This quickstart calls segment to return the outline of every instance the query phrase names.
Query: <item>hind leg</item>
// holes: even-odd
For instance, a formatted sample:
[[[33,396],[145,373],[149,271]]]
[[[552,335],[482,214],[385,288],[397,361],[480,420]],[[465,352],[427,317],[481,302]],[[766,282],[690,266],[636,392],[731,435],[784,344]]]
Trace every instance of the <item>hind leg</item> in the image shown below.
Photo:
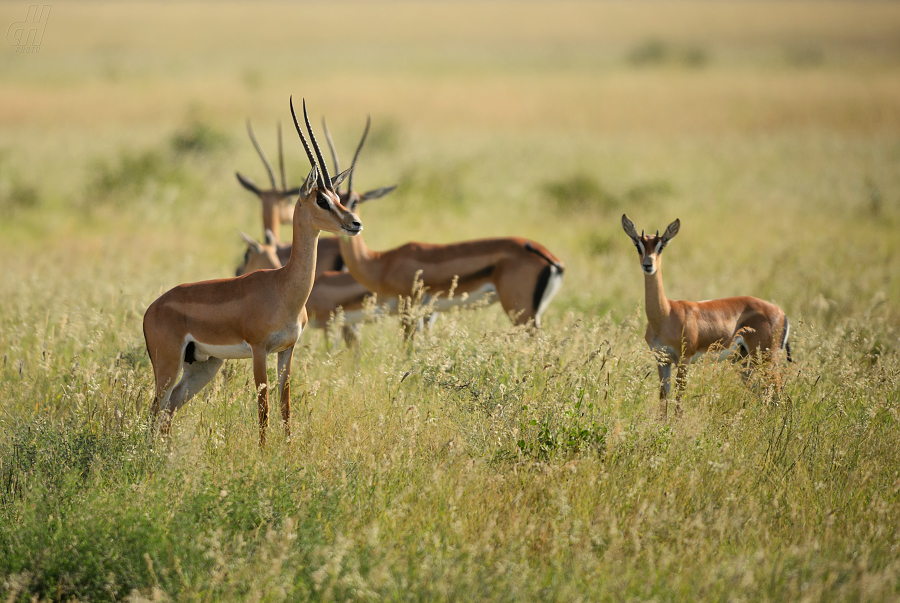
[[[166,418],[160,419],[160,412],[168,407],[172,393],[175,388],[181,368],[181,359],[183,352],[183,345],[180,353],[176,355],[165,355],[157,353],[150,356],[154,372],[155,382],[155,395],[151,407],[151,416],[157,428],[164,432],[167,427],[168,412]],[[152,348],[147,348],[155,350],[159,348]]]
[[[172,391],[166,410],[171,415],[187,402],[213,379],[225,361],[211,356],[208,360],[183,364],[183,375],[177,386]]]

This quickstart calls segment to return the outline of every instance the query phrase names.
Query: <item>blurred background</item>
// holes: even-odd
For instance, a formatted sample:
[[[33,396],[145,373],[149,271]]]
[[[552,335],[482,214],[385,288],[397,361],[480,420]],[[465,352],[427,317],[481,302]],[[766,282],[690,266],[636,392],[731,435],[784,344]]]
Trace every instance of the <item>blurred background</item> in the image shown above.
[[[276,123],[283,124],[289,183],[300,184],[309,167],[290,121],[287,98],[306,99],[317,130],[325,115],[345,163],[349,161],[368,114],[374,127],[358,167],[356,185],[364,189],[398,183],[396,193],[361,210],[368,245],[379,250],[414,240],[442,242],[485,236],[518,235],[539,239],[567,263],[567,280],[548,317],[567,311],[624,318],[638,311],[644,288],[631,247],[618,222],[623,211],[648,231],[680,218],[683,230],[667,254],[666,289],[672,298],[698,299],[749,293],[783,304],[790,314],[827,324],[834,315],[862,312],[879,303],[895,320],[900,291],[897,226],[900,194],[900,4],[876,2],[388,2],[270,3],[52,3],[37,50],[17,52],[13,25],[26,19],[28,3],[0,4],[0,25],[10,25],[0,58],[0,249],[7,260],[0,289],[7,328],[35,310],[126,308],[127,335],[139,343],[139,315],[159,293],[180,282],[231,275],[243,252],[237,229],[262,237],[259,204],[234,179],[236,169],[263,185],[268,180],[244,130],[248,117],[271,161],[276,162]]]

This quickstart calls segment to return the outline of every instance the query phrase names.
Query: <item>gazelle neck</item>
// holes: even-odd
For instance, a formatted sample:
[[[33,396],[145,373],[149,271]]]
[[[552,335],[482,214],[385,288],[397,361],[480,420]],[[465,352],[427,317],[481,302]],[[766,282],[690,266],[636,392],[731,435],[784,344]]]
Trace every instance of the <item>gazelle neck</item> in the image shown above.
[[[293,221],[293,231],[291,253],[289,260],[278,272],[281,279],[281,289],[284,293],[284,301],[299,315],[311,292],[314,279],[319,230],[311,226],[301,218],[300,212],[295,212],[295,217]]]
[[[359,282],[371,289],[373,283],[378,280],[373,260],[377,259],[379,253],[371,251],[366,245],[362,235],[357,235],[353,237],[339,236],[341,256],[348,269]]]
[[[649,323],[654,330],[658,331],[664,321],[669,314],[671,308],[669,300],[665,296],[662,278],[661,263],[659,263],[654,274],[651,275],[644,273],[645,285],[645,307]]]
[[[264,230],[268,230],[272,232],[274,239],[274,243],[279,242],[280,212],[278,204],[272,204],[268,205],[264,205],[264,213],[263,220]]]

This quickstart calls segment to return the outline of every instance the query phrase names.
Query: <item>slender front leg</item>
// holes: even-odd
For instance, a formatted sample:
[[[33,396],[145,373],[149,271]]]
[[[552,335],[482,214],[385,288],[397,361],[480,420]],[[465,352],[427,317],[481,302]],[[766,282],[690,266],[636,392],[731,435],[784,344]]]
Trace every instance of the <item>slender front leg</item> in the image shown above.
[[[667,416],[667,400],[671,385],[671,379],[672,365],[671,361],[657,363],[660,382],[659,399],[659,411],[660,419],[665,420]]]
[[[253,360],[254,376],[257,392],[260,446],[264,446],[266,441],[266,433],[268,421],[268,382],[266,364],[266,349],[252,349]]]
[[[294,348],[292,345],[291,347],[278,353],[278,369],[280,388],[281,411],[284,429],[286,438],[290,436],[290,380],[292,356]]]
[[[682,399],[686,381],[687,366],[682,359],[677,366],[676,379],[676,398],[675,411],[676,417],[680,417],[682,414]]]

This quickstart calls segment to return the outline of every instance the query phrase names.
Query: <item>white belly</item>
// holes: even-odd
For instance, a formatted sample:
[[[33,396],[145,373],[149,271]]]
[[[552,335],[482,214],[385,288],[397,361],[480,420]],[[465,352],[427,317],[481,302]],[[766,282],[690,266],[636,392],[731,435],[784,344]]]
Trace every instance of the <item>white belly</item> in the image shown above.
[[[480,288],[466,294],[457,295],[449,299],[443,296],[437,298],[434,302],[433,307],[435,311],[441,312],[445,312],[455,307],[467,307],[482,303],[492,303],[496,301],[496,288],[493,283],[486,283]]]
[[[195,345],[194,354],[195,359],[202,362],[207,360],[211,357],[222,359],[233,359],[248,358],[252,357],[252,351],[250,345],[244,342],[238,344],[220,345],[213,345],[200,342],[188,336],[188,341],[193,341]]]
[[[696,353],[687,362],[691,364],[702,361],[708,358],[712,361],[717,362],[728,360],[734,358],[740,351],[742,347],[747,347],[742,337],[738,336],[729,348],[718,348]]]

